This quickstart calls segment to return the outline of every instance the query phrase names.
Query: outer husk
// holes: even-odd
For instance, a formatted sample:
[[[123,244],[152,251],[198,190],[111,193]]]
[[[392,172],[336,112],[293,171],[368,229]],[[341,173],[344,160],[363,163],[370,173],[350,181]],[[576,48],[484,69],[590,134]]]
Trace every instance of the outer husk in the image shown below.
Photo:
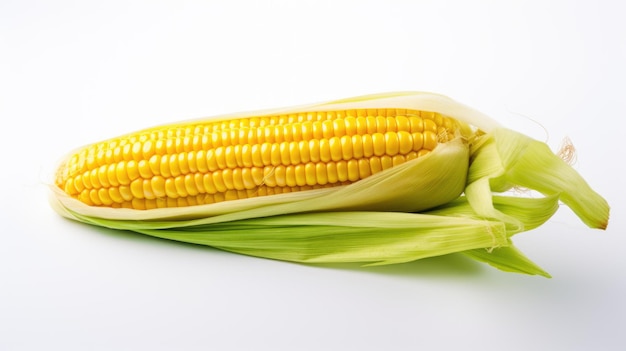
[[[52,205],[60,214],[72,219],[95,225],[132,231],[162,238],[205,245],[248,255],[298,262],[362,262],[366,264],[391,264],[457,252],[505,271],[550,276],[546,272],[527,258],[513,245],[511,237],[515,234],[537,228],[554,214],[562,200],[590,227],[604,229],[608,223],[609,207],[605,200],[591,189],[577,172],[551,152],[545,144],[504,128],[484,115],[441,95],[408,92],[365,96],[312,105],[217,117],[221,119],[310,110],[392,107],[425,110],[446,114],[470,125],[456,141],[439,146],[427,156],[380,173],[348,186],[184,208],[151,210],[145,211],[88,207],[53,186]],[[505,192],[515,186],[535,190],[545,196],[527,197]],[[483,132],[473,134],[477,127]]]
[[[283,215],[217,223],[190,225],[164,229],[152,229],[150,225],[128,227],[123,222],[89,218],[80,218],[88,223],[118,229],[130,229],[137,232],[161,238],[206,245],[229,251],[261,257],[298,262],[315,263],[342,262],[360,262],[374,264],[388,264],[406,262],[422,258],[487,247],[508,246],[505,227],[501,222],[478,219],[397,212],[348,211],[344,212],[324,212]]]

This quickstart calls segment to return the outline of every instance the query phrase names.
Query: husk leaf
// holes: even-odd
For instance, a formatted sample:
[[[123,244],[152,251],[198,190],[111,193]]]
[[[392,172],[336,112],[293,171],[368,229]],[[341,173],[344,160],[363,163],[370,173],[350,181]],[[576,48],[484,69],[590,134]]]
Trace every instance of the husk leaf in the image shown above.
[[[471,153],[472,161],[469,171],[465,193],[474,211],[481,216],[498,219],[513,224],[517,222],[515,218],[504,215],[493,207],[491,192],[504,192],[514,187],[521,187],[537,191],[545,195],[557,196],[559,200],[571,208],[584,223],[593,228],[606,229],[609,217],[609,206],[605,199],[595,192],[581,176],[569,165],[550,150],[547,145],[517,132],[503,128],[496,128],[492,133],[484,135],[473,145]]]
[[[496,248],[492,250],[486,249],[476,249],[464,251],[463,254],[475,260],[486,263],[498,269],[506,272],[519,273],[531,275],[539,275],[547,278],[551,278],[551,275],[529,259],[518,249],[510,242],[510,245]]]
[[[225,250],[255,256],[296,262],[319,263],[356,262],[379,264],[398,263],[473,249],[508,245],[505,227],[501,222],[478,219],[397,212],[350,211],[338,212],[306,213],[247,219],[230,222],[190,225],[166,229],[153,228],[149,225],[129,227],[120,221],[86,217],[76,214],[82,221],[95,225],[118,229],[129,229],[136,232],[166,239],[206,245]]]

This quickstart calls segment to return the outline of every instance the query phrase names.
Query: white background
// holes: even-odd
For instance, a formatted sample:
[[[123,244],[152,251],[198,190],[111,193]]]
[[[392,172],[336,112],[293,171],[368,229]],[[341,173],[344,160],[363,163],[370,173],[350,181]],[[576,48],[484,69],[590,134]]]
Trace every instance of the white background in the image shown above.
[[[626,325],[625,236],[623,122],[626,111],[626,28],[621,1],[256,1],[0,1],[0,138],[2,199],[0,203],[0,350],[428,350],[447,349],[520,350],[623,350]],[[485,112],[506,125],[547,142],[555,150],[568,135],[578,149],[576,168],[612,205],[612,218],[607,232],[587,228],[564,206],[545,227],[514,237],[521,250],[552,274],[552,279],[504,273],[457,255],[394,266],[363,269],[353,266],[308,266],[247,257],[201,247],[86,226],[60,218],[48,207],[46,187],[58,158],[77,146],[156,124],[225,113],[322,101],[363,94],[398,90],[422,90],[442,93]]]

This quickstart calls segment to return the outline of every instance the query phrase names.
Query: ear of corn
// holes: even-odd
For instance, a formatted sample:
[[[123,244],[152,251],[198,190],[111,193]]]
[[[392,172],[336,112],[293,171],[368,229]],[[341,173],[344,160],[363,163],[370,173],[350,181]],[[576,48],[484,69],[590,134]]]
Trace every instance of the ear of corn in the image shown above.
[[[167,218],[202,218],[263,207],[264,216],[289,212],[340,210],[352,209],[359,203],[358,210],[420,211],[452,200],[463,191],[468,164],[468,137],[472,134],[469,125],[464,121],[447,117],[444,112],[458,110],[445,104],[433,111],[422,109],[422,104],[428,108],[445,98],[432,94],[401,95],[366,98],[359,102],[342,101],[268,111],[237,114],[152,128],[87,146],[72,153],[63,161],[57,173],[55,192],[60,212],[67,214],[62,208],[70,208],[79,213],[115,219],[144,220],[161,220]],[[345,185],[368,178],[365,183],[352,190],[348,201],[342,196],[331,202],[319,196],[341,190]],[[298,184],[297,173],[308,173],[309,168],[316,171],[310,182],[308,176]],[[299,154],[297,162],[280,148]],[[237,187],[237,183],[245,183],[246,173],[250,175],[249,186]],[[468,116],[481,116],[478,112],[466,108]],[[306,199],[312,206],[304,207],[301,201]],[[293,201],[299,202],[297,207],[288,206]],[[380,188],[372,188],[373,183],[380,183]],[[287,185],[289,178],[296,183]],[[308,191],[294,191],[304,187]]]
[[[173,227],[182,225],[188,221],[192,223],[215,223],[294,213],[321,211],[383,211],[416,212],[447,203],[461,194],[465,186],[469,159],[469,148],[461,138],[441,145],[436,150],[424,157],[413,160],[373,175],[357,182],[343,186],[309,191],[304,191],[203,205],[149,210],[124,209],[89,206],[70,196],[57,187],[53,187],[54,194],[53,205],[64,216],[72,218],[77,214],[123,221],[133,224],[140,220],[140,225],[152,224]]]
[[[439,95],[424,93],[389,93],[276,110],[239,114],[154,128],[85,147],[70,155],[61,163],[52,192],[52,206],[63,216],[95,225],[132,231],[163,238],[206,245],[248,255],[299,262],[362,262],[368,264],[391,264],[458,252],[506,271],[550,276],[513,246],[511,236],[538,227],[551,217],[562,200],[590,227],[604,229],[608,222],[609,206],[571,167],[557,157],[542,143],[502,127],[479,112]],[[503,193],[514,186],[536,190],[546,196],[537,198],[514,196]],[[422,152],[426,124],[435,124],[433,144]],[[276,151],[249,153],[255,145],[273,144]],[[420,118],[420,131],[411,128],[412,115]],[[317,129],[305,126],[321,115]],[[388,167],[371,168],[387,159]],[[285,188],[289,190],[266,192],[269,187]],[[166,137],[161,141],[148,139],[158,135]],[[160,167],[155,167],[155,155],[159,155]],[[420,137],[404,138],[412,133],[420,133]],[[327,170],[318,174],[312,171],[319,167]],[[330,148],[330,139],[340,148]]]

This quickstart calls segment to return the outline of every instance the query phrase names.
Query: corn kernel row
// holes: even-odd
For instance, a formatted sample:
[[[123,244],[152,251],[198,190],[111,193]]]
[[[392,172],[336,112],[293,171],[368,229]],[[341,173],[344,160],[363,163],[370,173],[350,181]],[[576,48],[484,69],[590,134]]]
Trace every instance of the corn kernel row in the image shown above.
[[[314,139],[325,139],[344,136],[381,134],[402,132],[417,133],[432,132],[440,138],[446,139],[449,131],[454,129],[453,120],[438,114],[428,114],[431,118],[418,117],[420,111],[412,111],[415,115],[408,116],[384,117],[380,116],[354,117],[338,120],[323,120],[285,125],[270,124],[258,127],[248,127],[252,118],[236,120],[241,126],[216,130],[217,126],[225,123],[216,122],[186,127],[174,127],[144,132],[93,145],[76,154],[72,163],[81,169],[94,167],[113,162],[136,160],[150,157],[154,154],[161,155],[202,150],[223,146],[306,141]]]

